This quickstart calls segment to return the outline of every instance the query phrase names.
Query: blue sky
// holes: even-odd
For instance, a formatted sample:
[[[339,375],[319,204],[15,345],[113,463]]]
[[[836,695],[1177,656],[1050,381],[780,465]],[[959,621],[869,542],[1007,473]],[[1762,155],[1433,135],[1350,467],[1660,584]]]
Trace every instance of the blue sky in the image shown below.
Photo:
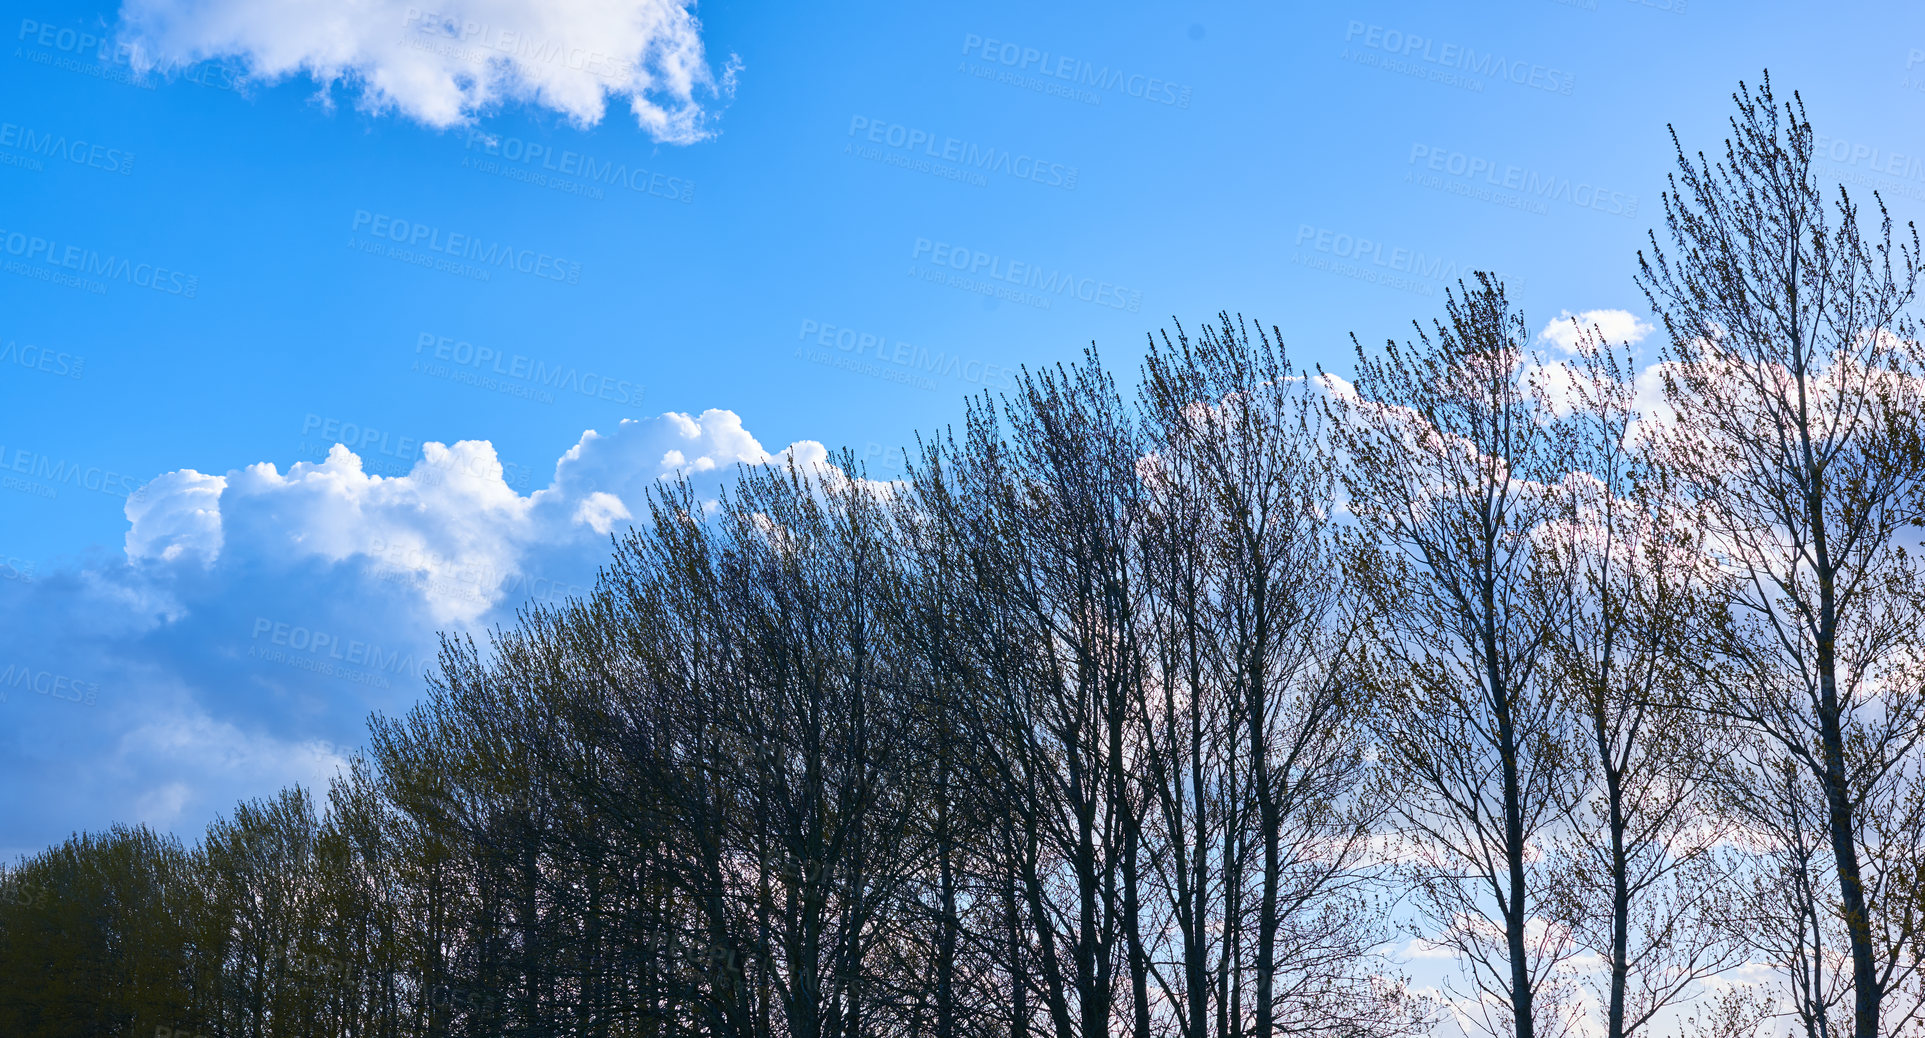
[[[607,540],[666,471],[717,481],[735,462],[820,443],[883,463],[914,436],[958,419],[964,394],[1005,387],[1014,368],[1072,360],[1089,343],[1132,370],[1147,332],[1229,309],[1280,327],[1299,362],[1348,371],[1351,332],[1370,343],[1439,313],[1446,281],[1479,266],[1503,271],[1537,327],[1566,311],[1645,310],[1630,277],[1670,165],[1669,122],[1692,148],[1718,144],[1736,83],[1769,66],[1779,87],[1803,90],[1835,173],[1911,218],[1925,194],[1925,11],[1899,3],[1842,9],[1722,0],[1516,0],[1492,4],[846,4],[808,12],[773,4],[376,3],[318,26],[282,0],[129,0],[127,7],[35,0],[10,6],[0,70],[0,705],[0,852],[8,856],[111,821],[143,821],[190,835],[238,798],[324,777],[363,736],[368,712],[402,710],[419,696],[437,630],[476,630],[590,582]]]

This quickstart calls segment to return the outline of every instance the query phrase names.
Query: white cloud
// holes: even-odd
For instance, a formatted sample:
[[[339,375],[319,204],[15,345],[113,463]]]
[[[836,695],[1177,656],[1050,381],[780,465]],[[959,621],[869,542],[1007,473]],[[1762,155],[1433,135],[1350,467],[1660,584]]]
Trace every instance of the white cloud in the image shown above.
[[[389,477],[367,474],[359,455],[337,443],[320,463],[295,463],[284,474],[272,463],[259,463],[218,477],[185,470],[161,476],[129,497],[126,557],[137,567],[190,559],[209,566],[226,553],[240,552],[239,566],[270,558],[284,563],[310,559],[328,565],[360,561],[391,585],[397,581],[419,592],[436,623],[469,622],[497,605],[548,549],[580,542],[589,530],[600,544],[660,480],[680,475],[718,480],[738,464],[762,464],[772,458],[728,410],[710,410],[697,417],[674,413],[647,420],[624,420],[607,434],[589,430],[558,460],[552,485],[523,497],[506,484],[501,461],[488,441],[430,442],[407,475]],[[799,458],[817,464],[827,457],[819,444],[804,442]]]
[[[726,409],[624,421],[604,432],[588,431],[558,459],[550,484],[524,496],[508,485],[494,447],[484,440],[428,445],[407,475],[369,475],[355,452],[337,444],[320,463],[256,464],[219,475],[182,470],[156,478],[128,498],[125,555],[0,584],[0,663],[65,676],[98,688],[93,705],[17,695],[0,704],[0,726],[13,732],[13,754],[0,754],[0,784],[37,792],[0,811],[7,853],[43,846],[72,831],[139,819],[192,836],[214,814],[292,782],[320,786],[351,746],[363,745],[370,711],[403,712],[422,696],[440,632],[485,634],[525,603],[587,594],[616,534],[646,512],[647,491],[684,475],[711,501],[739,466],[794,459],[805,466],[826,460],[824,447],[810,440],[770,453]]]
[[[190,469],[163,474],[129,496],[124,512],[131,525],[125,539],[127,555],[136,558],[146,557],[170,560],[188,555],[209,562],[219,554],[222,537],[218,499],[227,484],[223,477],[206,475]]]
[[[132,821],[159,829],[165,829],[178,819],[189,795],[189,787],[183,782],[170,782],[143,795],[136,802]]]
[[[615,521],[633,517],[626,506],[618,497],[608,493],[597,491],[589,494],[578,507],[575,513],[575,520],[589,526],[600,534],[607,535],[613,530]]]
[[[1576,313],[1566,310],[1540,330],[1539,339],[1553,344],[1568,355],[1578,353],[1580,331],[1589,332],[1594,326],[1609,342],[1637,344],[1654,330],[1653,326],[1625,310],[1613,309],[1597,309]]]
[[[357,86],[360,106],[375,113],[393,110],[435,127],[471,124],[477,114],[510,100],[546,107],[585,127],[601,121],[609,98],[626,100],[639,125],[657,140],[684,144],[711,135],[705,100],[730,96],[741,64],[731,56],[718,83],[707,63],[692,0],[361,0],[344,4],[327,0],[124,0],[121,33],[140,62],[170,67],[212,58],[238,58],[253,78],[271,82],[305,73],[320,84],[324,95],[338,83]]]

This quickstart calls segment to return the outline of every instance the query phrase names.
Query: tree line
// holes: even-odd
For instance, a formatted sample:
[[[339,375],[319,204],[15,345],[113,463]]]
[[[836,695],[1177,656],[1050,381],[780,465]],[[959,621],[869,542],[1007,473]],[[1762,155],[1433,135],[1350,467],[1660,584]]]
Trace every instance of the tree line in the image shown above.
[[[961,425],[920,441],[899,481],[868,481],[853,457],[745,468],[717,501],[664,483],[583,599],[530,607],[482,641],[449,635],[418,706],[371,720],[369,744],[320,796],[298,787],[240,805],[191,847],[140,826],[82,835],[0,870],[0,1032],[32,1035],[782,1038],[1386,1038],[1454,1025],[1509,1037],[1784,1034],[1882,1038],[1925,1028],[1925,643],[1916,530],[1925,525],[1925,357],[1911,319],[1919,239],[1819,183],[1803,103],[1775,99],[1768,80],[1740,91],[1722,158],[1683,151],[1635,279],[1664,327],[1657,364],[1583,326],[1571,350],[1543,356],[1501,283],[1481,274],[1407,341],[1357,348],[1353,380],[1293,367],[1278,333],[1231,317],[1153,337],[1131,389],[1099,357],[1023,374],[1009,394],[972,400]],[[1397,948],[1454,964],[1442,988],[1412,983]]]

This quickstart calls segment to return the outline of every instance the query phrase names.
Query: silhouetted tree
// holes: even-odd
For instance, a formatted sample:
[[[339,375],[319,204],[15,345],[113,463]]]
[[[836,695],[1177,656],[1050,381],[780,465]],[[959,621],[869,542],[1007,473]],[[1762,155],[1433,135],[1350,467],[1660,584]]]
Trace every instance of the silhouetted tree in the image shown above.
[[[1732,675],[1707,706],[1759,738],[1755,797],[1793,797],[1782,816],[1801,827],[1806,794],[1819,798],[1825,857],[1837,891],[1806,913],[1839,921],[1850,966],[1855,1038],[1893,1034],[1918,1016],[1917,958],[1910,954],[1922,922],[1907,894],[1925,846],[1925,797],[1920,794],[1919,742],[1925,737],[1925,683],[1920,677],[1923,583],[1905,531],[1925,521],[1924,357],[1903,308],[1913,299],[1918,274],[1917,231],[1896,239],[1881,201],[1870,233],[1844,189],[1829,203],[1813,171],[1813,134],[1798,97],[1780,106],[1767,78],[1755,94],[1741,83],[1724,158],[1715,164],[1677,148],[1678,168],[1664,197],[1669,252],[1651,235],[1650,256],[1641,255],[1639,281],[1669,335],[1662,372],[1666,401],[1680,419],[1667,425],[1667,465],[1731,579],[1719,583],[1736,629],[1722,647]],[[1823,996],[1800,999],[1815,1033],[1832,1034]],[[1909,995],[1893,1016],[1887,1003],[1902,990]],[[1785,774],[1778,760],[1795,762],[1803,776]]]
[[[1568,729],[1549,674],[1549,642],[1567,612],[1572,576],[1534,534],[1557,518],[1559,503],[1552,489],[1571,468],[1571,447],[1527,373],[1528,332],[1498,282],[1480,272],[1476,286],[1450,294],[1444,319],[1407,346],[1391,342],[1376,356],[1359,347],[1355,394],[1334,396],[1330,429],[1348,459],[1342,471],[1351,509],[1364,535],[1349,570],[1377,606],[1370,647],[1384,756],[1405,794],[1396,800],[1411,883],[1440,940],[1469,964],[1481,1009],[1506,1014],[1486,1027],[1528,1038],[1562,1026],[1552,972],[1569,951],[1568,932],[1544,923],[1549,888],[1545,864],[1532,848],[1556,818],[1557,793],[1568,767]]]
[[[1566,510],[1547,532],[1547,543],[1575,584],[1551,633],[1551,677],[1575,717],[1568,783],[1559,790],[1568,830],[1552,842],[1562,863],[1558,920],[1572,929],[1577,945],[1607,964],[1591,986],[1604,1013],[1605,1038],[1623,1038],[1648,1028],[1660,1011],[1694,994],[1696,983],[1741,962],[1742,945],[1720,918],[1729,910],[1722,887],[1735,866],[1710,788],[1724,772],[1720,732],[1690,708],[1708,672],[1701,661],[1724,627],[1713,586],[1720,580],[1700,526],[1679,504],[1648,456],[1648,420],[1636,406],[1635,368],[1627,348],[1608,342],[1597,328],[1573,327],[1576,357],[1547,366],[1544,377],[1560,386],[1573,437],[1572,465],[1562,494]]]

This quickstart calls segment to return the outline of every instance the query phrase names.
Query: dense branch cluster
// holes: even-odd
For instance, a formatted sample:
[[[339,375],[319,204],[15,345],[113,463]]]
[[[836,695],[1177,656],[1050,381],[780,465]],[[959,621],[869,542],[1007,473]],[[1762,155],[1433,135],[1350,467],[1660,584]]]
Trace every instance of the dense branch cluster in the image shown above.
[[[1653,241],[1638,278],[1668,332],[1662,361],[1641,374],[1627,345],[1578,327],[1573,350],[1542,357],[1500,284],[1481,275],[1412,341],[1359,350],[1354,382],[1293,369],[1277,335],[1233,319],[1152,340],[1133,394],[1098,359],[1026,374],[1007,398],[972,401],[964,424],[922,445],[897,483],[864,480],[854,463],[749,467],[718,501],[665,483],[585,599],[529,610],[485,642],[448,637],[425,699],[403,717],[375,717],[368,748],[320,799],[299,788],[241,806],[192,848],[138,827],[80,836],[0,872],[0,1032],[43,1035],[639,1036],[665,1038],[1386,1038],[1451,1026],[1515,1037],[1672,1033],[1897,1036],[1920,1028],[1925,912],[1925,645],[1914,531],[1925,517],[1924,359],[1908,320],[1917,244],[1866,234],[1849,197],[1826,200],[1810,174],[1810,127],[1765,87],[1741,93],[1725,160],[1685,157],[1665,201],[1670,252]],[[1393,948],[1445,954],[1456,979],[1425,989],[1405,976]]]

